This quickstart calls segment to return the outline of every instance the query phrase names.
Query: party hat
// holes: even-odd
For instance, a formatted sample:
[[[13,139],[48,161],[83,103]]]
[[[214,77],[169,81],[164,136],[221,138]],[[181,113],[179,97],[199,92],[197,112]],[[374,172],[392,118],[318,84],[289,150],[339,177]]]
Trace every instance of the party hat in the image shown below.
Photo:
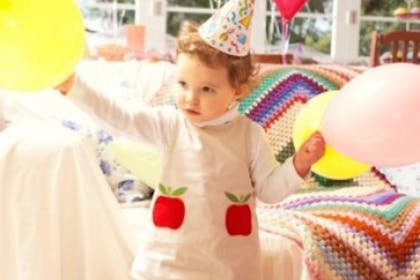
[[[254,0],[230,0],[209,19],[199,27],[199,33],[203,40],[213,47],[227,54],[235,56],[246,56],[249,52],[250,48],[251,22],[253,14]]]

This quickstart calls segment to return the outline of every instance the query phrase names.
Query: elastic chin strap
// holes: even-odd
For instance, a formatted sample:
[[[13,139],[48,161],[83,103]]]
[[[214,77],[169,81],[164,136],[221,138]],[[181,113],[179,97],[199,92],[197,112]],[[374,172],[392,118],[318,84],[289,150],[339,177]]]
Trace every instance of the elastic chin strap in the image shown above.
[[[232,110],[233,108],[238,107],[236,106],[240,103],[237,101],[232,102],[230,105],[229,105],[227,109],[228,109],[228,111]]]

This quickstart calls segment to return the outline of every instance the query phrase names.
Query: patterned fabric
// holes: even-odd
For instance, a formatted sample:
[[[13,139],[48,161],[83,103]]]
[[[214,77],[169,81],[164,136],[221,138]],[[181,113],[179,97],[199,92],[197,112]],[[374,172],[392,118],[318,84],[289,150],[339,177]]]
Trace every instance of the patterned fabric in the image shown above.
[[[100,168],[118,201],[120,203],[127,204],[137,204],[135,203],[152,198],[153,193],[153,189],[147,185],[139,178],[131,172],[124,166],[120,163],[111,147],[115,140],[115,138],[109,133],[101,128],[83,125],[73,120],[63,119],[58,121],[66,128],[78,134],[82,137],[89,139],[94,148],[96,157]]]
[[[334,188],[323,188],[307,189],[290,196],[277,205],[259,205],[258,212],[261,231],[285,236],[295,241],[302,247],[305,261],[313,279],[394,279],[415,280],[420,279],[420,199],[379,187],[362,187]]]
[[[281,162],[295,153],[292,142],[292,131],[295,119],[300,110],[307,101],[318,94],[331,90],[335,90],[339,89],[352,78],[361,73],[364,69],[359,67],[355,67],[332,65],[304,65],[300,66],[272,66],[261,70],[259,77],[258,87],[254,89],[248,97],[241,102],[239,111],[261,125],[267,132],[269,141],[276,155],[277,159]],[[353,179],[345,180],[331,180],[312,174],[313,181],[311,184],[321,186],[378,186],[389,187],[391,186],[380,172],[373,167],[371,171]]]
[[[398,192],[404,193],[412,196],[416,196],[420,198],[420,162],[404,166],[395,167],[391,168],[379,168],[380,172],[384,174],[389,181],[397,188]]]

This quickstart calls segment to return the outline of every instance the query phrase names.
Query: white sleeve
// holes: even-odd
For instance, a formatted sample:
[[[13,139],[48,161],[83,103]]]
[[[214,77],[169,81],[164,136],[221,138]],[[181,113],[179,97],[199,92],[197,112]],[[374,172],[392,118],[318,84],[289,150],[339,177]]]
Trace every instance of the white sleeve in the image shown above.
[[[273,152],[267,140],[265,133],[261,127],[255,125],[251,135],[251,174],[256,194],[259,200],[266,203],[274,203],[278,202],[290,194],[296,191],[304,181],[297,173],[294,167],[292,157],[288,159],[282,164],[281,164],[276,160]]]
[[[23,119],[30,118],[28,117],[34,118],[39,117],[37,113],[30,109],[33,107],[27,105],[33,105],[26,102],[24,102],[26,98],[30,96],[25,96],[21,94],[9,92],[4,92],[0,90],[0,131],[3,130],[12,123]]]
[[[2,131],[6,126],[6,101],[5,97],[4,97],[2,92],[0,90],[0,131]]]
[[[138,109],[134,110],[130,110],[120,105],[117,101],[106,95],[96,90],[85,81],[78,77],[76,77],[74,84],[67,95],[76,105],[91,116],[103,126],[110,130],[115,135],[123,135],[156,148],[161,149],[167,146],[171,138],[171,131],[173,131],[175,125],[176,113],[174,108],[166,107],[162,107],[158,108],[146,106],[139,103]]]

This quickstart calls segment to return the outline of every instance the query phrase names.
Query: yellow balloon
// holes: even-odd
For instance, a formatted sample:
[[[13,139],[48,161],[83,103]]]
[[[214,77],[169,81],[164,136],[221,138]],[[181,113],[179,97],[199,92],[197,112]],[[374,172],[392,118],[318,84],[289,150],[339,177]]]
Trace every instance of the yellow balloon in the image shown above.
[[[4,88],[21,91],[33,91],[55,86],[67,78],[83,56],[85,43],[83,20],[80,12],[73,0],[0,0],[0,88]]]
[[[293,143],[296,150],[316,131],[320,131],[322,117],[328,105],[336,93],[336,91],[330,91],[318,95],[310,99],[307,104],[305,104],[297,116],[294,124],[292,133]],[[325,154],[318,162],[313,165],[311,170],[315,173],[329,179],[343,180],[352,178],[362,174],[370,169],[370,166],[351,159],[334,150],[327,142]]]

